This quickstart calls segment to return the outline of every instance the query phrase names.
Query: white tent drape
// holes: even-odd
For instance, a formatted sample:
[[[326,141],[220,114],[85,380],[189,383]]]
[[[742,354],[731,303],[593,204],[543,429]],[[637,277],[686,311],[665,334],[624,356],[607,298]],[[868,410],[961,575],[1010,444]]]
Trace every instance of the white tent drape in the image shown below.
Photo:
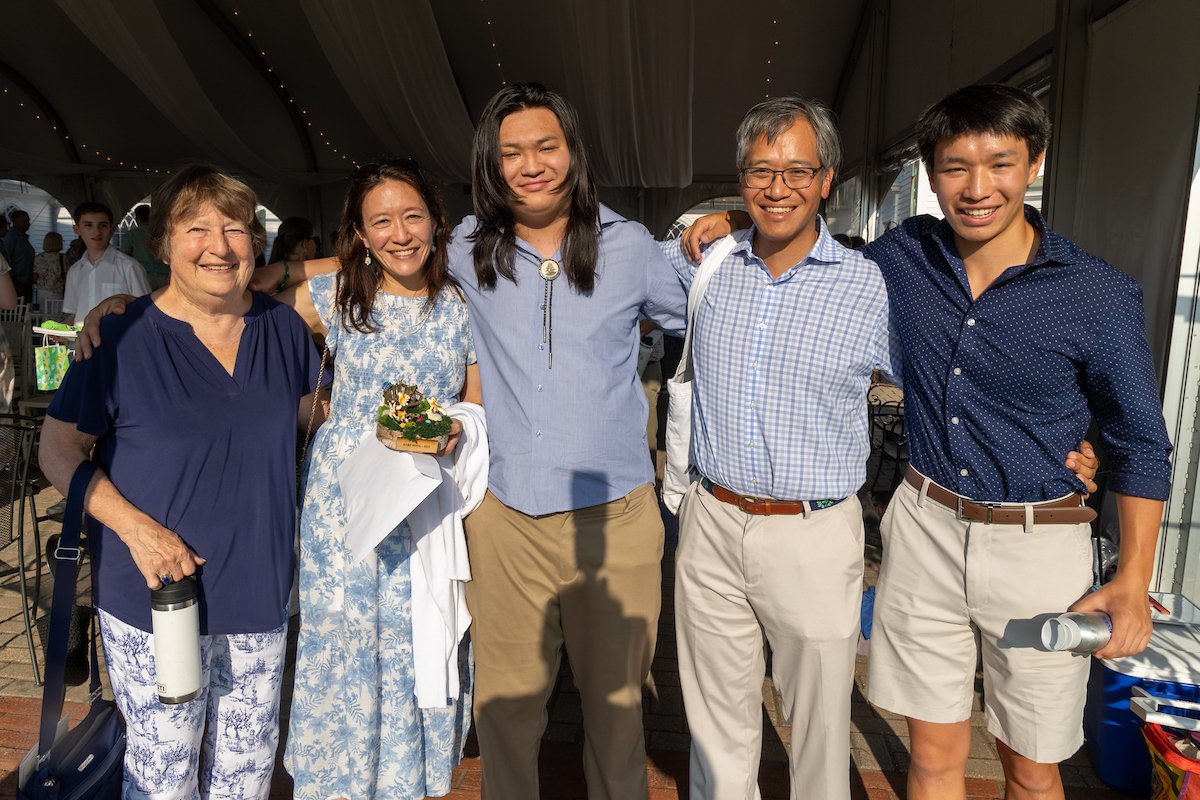
[[[352,5],[338,0],[301,0],[301,5],[341,85],[379,139],[395,149],[387,155],[414,157],[423,167],[447,182],[470,182],[470,152],[474,129],[459,93],[434,17],[427,0],[360,0]]]
[[[56,0],[57,4],[106,56],[180,132],[191,139],[201,153],[209,154],[228,166],[278,182],[293,185],[313,185],[329,180],[313,174],[281,169],[264,158],[265,154],[252,149],[229,124],[198,81],[194,68],[186,59],[171,30],[162,17],[154,0]]]
[[[657,0],[643,3],[636,0],[614,0],[604,3],[562,3],[562,54],[567,82],[566,93],[578,110],[597,181],[604,186],[647,187],[686,187],[692,179],[693,0]]]

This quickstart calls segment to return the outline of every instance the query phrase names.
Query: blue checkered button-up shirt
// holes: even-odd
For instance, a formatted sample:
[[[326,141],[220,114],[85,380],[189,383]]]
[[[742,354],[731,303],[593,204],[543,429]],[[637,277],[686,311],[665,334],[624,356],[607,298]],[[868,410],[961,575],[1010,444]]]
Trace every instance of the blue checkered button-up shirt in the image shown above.
[[[865,249],[885,275],[904,352],[906,427],[911,463],[923,473],[960,494],[982,501],[1034,502],[1054,498],[1083,488],[1063,462],[1085,433],[1094,414],[1112,471],[1107,486],[1115,492],[1164,500],[1169,489],[1170,453],[1150,350],[1146,339],[1140,286],[1133,279],[1050,230],[1037,210],[1026,206],[1026,220],[1040,232],[1040,244],[1033,262],[1009,268],[975,300],[948,223],[928,216],[911,218]]]
[[[845,497],[856,492],[864,482],[869,445],[866,396],[873,368],[895,376],[900,353],[890,343],[888,300],[882,276],[874,263],[833,241],[821,219],[818,241],[807,257],[775,279],[751,247],[754,229],[738,232],[739,243],[722,262],[697,309],[692,335],[694,376],[693,397],[692,465],[714,482],[742,494],[785,500],[814,500]],[[663,243],[665,253],[689,287],[697,265],[688,262],[676,242]]]

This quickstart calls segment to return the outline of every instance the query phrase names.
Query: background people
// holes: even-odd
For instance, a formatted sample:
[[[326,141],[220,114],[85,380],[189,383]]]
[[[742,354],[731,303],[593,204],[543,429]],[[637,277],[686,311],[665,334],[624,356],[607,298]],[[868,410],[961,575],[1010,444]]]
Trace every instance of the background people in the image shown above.
[[[12,209],[9,213],[10,226],[3,236],[3,248],[11,267],[11,277],[19,297],[27,304],[32,304],[33,270],[35,251],[29,239],[28,231],[31,224],[30,216],[26,211],[19,209]]]
[[[47,300],[62,300],[65,284],[65,276],[67,271],[64,254],[62,253],[63,243],[61,235],[52,231],[46,234],[43,241],[43,251],[36,256],[34,263],[34,280],[39,306]]]
[[[267,261],[273,263],[312,260],[318,256],[319,238],[315,234],[313,223],[307,219],[300,217],[288,217],[281,221]]]
[[[148,284],[152,290],[160,288],[168,282],[170,274],[167,266],[150,252],[147,243],[151,206],[142,203],[133,210],[137,225],[124,234],[122,251],[133,258],[141,264],[146,273]]]
[[[207,166],[179,170],[156,190],[148,247],[171,266],[170,285],[130,303],[123,315],[106,319],[102,327],[107,344],[70,368],[49,409],[41,437],[41,467],[63,493],[80,461],[91,457],[101,465],[86,498],[96,597],[110,681],[126,723],[125,797],[267,797],[278,738],[278,704],[285,649],[296,501],[295,458],[297,428],[308,425],[319,364],[305,324],[291,309],[246,288],[265,234],[254,214],[257,199],[247,185]],[[199,697],[176,707],[157,700],[150,617],[150,590],[193,573],[199,581],[203,683]],[[104,260],[111,219],[104,208],[82,207],[77,228]]]
[[[89,201],[81,204],[75,210],[74,232],[83,240],[86,249],[83,256],[69,269],[66,279],[63,306],[64,319],[69,324],[84,318],[97,303],[111,295],[128,294],[138,297],[150,292],[145,270],[137,261],[109,245],[113,232],[113,216],[111,210],[103,204]]]
[[[8,413],[11,409],[15,383],[15,369],[10,344],[4,332],[0,329],[0,413]],[[10,276],[11,268],[2,253],[0,253],[0,309],[12,309],[17,307],[18,298]]]

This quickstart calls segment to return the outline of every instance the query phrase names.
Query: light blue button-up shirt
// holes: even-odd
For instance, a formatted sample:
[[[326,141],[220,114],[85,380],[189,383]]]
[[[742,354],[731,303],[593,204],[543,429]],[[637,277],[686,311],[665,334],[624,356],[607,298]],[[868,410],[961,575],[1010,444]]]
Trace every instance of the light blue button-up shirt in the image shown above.
[[[551,344],[543,341],[544,282],[537,269],[543,259],[530,244],[518,238],[514,262],[516,283],[498,276],[496,288],[480,290],[475,275],[469,236],[475,228],[475,217],[468,217],[455,229],[449,252],[450,271],[465,292],[476,346],[490,445],[489,489],[507,506],[533,516],[598,505],[624,496],[641,484],[654,482],[645,431],[648,408],[636,367],[639,340],[638,319],[645,315],[669,333],[683,333],[687,294],[677,274],[645,228],[602,206],[600,213],[601,241],[595,288],[588,296],[577,293],[562,274],[553,283]],[[552,344],[553,367],[547,357]]]
[[[888,299],[882,275],[875,263],[833,241],[822,219],[815,248],[800,262],[775,279],[751,247],[754,228],[736,234],[740,241],[714,274],[696,314],[692,336],[694,380],[691,464],[712,481],[741,494],[785,500],[840,499],[856,492],[864,484],[869,445],[866,395],[874,368],[897,376],[900,350],[890,340]],[[698,265],[689,263],[676,243],[663,243],[664,251],[688,286]]]

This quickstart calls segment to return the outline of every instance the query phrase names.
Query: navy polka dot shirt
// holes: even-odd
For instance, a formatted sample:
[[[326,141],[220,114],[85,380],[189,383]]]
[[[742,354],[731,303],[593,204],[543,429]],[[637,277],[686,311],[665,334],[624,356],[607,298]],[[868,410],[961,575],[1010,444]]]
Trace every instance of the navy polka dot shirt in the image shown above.
[[[868,246],[865,253],[878,263],[887,283],[894,323],[902,341],[907,435],[912,466],[945,487],[979,501],[1038,502],[1083,489],[1063,461],[1082,439],[1094,414],[1112,472],[1107,486],[1117,493],[1164,500],[1169,490],[1170,452],[1151,354],[1145,334],[1141,289],[1135,280],[1048,229],[1038,210],[1026,206],[1026,219],[1042,233],[1034,262],[1009,268],[977,299],[973,300],[963,262],[957,255],[950,224],[929,216],[912,218]]]

